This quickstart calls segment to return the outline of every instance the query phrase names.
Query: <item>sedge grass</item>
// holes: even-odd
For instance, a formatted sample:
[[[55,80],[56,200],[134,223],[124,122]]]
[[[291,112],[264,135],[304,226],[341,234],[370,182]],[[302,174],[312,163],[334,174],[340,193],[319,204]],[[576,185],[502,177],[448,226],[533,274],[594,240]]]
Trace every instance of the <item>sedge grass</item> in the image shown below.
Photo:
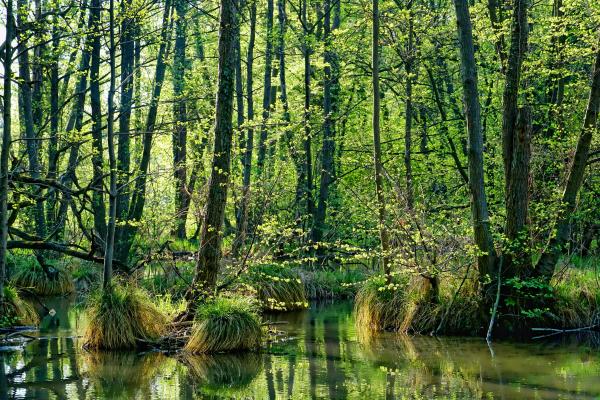
[[[152,341],[158,339],[164,331],[166,324],[166,318],[159,308],[154,305],[145,291],[130,284],[116,284],[107,290],[99,290],[92,294],[88,308],[89,323],[84,335],[84,346],[91,349],[116,350],[133,349],[137,347],[140,341]]]
[[[232,297],[219,297],[211,300],[199,306],[191,336],[184,349],[190,353],[198,354],[254,350],[260,346],[262,339],[262,329],[256,306],[249,298],[238,296]]]

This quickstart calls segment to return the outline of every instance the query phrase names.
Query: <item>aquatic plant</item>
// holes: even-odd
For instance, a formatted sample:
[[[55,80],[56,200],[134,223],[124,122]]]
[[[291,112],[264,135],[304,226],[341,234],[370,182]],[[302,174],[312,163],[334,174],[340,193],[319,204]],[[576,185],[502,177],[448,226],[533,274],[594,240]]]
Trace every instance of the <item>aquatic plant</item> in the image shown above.
[[[39,318],[32,305],[22,299],[15,288],[11,286],[4,286],[4,300],[0,302],[0,327],[20,325],[33,325],[39,323]]]
[[[47,265],[48,273],[38,263],[34,261],[17,265],[16,271],[12,279],[13,285],[20,289],[26,289],[37,295],[44,296],[63,295],[73,293],[75,289],[73,281],[70,275],[63,267],[56,265]]]
[[[304,286],[299,274],[294,270],[288,266],[267,264],[261,264],[252,266],[242,280],[253,288],[256,292],[262,308],[269,311],[289,311],[307,308],[308,304]]]
[[[236,295],[229,297],[218,297],[200,305],[197,310],[196,317],[191,336],[185,347],[186,351],[196,354],[226,352],[242,350],[254,350],[260,346],[262,338],[262,330],[256,304],[248,297]]]
[[[91,349],[115,350],[124,349],[133,349],[138,347],[140,340],[149,341],[158,339],[163,332],[166,325],[166,317],[153,303],[147,293],[141,289],[129,283],[116,283],[107,290],[98,290],[91,295],[87,309],[89,319],[89,323],[83,338],[84,346]]]

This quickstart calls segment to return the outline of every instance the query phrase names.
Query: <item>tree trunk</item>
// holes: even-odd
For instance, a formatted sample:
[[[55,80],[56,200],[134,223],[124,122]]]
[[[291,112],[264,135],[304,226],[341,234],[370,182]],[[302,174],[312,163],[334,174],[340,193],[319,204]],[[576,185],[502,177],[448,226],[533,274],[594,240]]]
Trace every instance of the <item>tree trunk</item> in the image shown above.
[[[573,159],[571,163],[565,188],[562,197],[562,209],[556,220],[555,234],[550,239],[547,247],[536,265],[536,273],[548,280],[552,277],[557,262],[560,257],[569,238],[570,224],[570,215],[575,211],[577,197],[584,180],[584,174],[589,155],[591,143],[596,127],[600,105],[600,41],[592,73],[592,83],[583,125]]]
[[[161,40],[157,57],[152,94],[149,106],[144,130],[142,156],[141,156],[136,178],[129,211],[129,221],[132,221],[127,226],[123,234],[122,245],[124,254],[129,254],[133,240],[138,230],[139,222],[142,218],[146,197],[146,186],[151,155],[152,145],[162,87],[165,78],[166,66],[165,60],[168,53],[171,25],[171,18],[172,4],[171,0],[166,0],[164,7],[161,35]]]
[[[243,156],[243,170],[242,197],[239,212],[237,229],[232,252],[235,256],[239,255],[239,251],[245,242],[248,225],[248,208],[250,192],[254,138],[254,130],[252,126],[254,118],[253,85],[253,72],[254,50],[256,27],[256,0],[252,0],[250,7],[250,31],[247,52],[246,94],[247,98],[247,117],[248,123],[247,134],[245,142],[245,150]]]
[[[102,116],[100,84],[101,42],[101,0],[91,0],[90,16],[93,35],[91,47],[90,88],[90,93],[92,128],[92,144],[93,152],[92,156],[93,180],[92,206],[94,219],[94,238],[98,238],[100,243],[93,243],[94,250],[101,254],[104,252],[104,240],[106,236],[106,208],[104,200],[104,171],[103,173],[104,157]]]
[[[136,20],[132,15],[132,0],[121,0],[121,19],[119,43],[121,51],[120,64],[120,85],[119,128],[117,138],[118,142],[117,161],[117,218],[119,223],[116,232],[115,240],[116,240],[115,256],[121,263],[126,264],[129,255],[125,252],[126,246],[124,240],[125,227],[129,224],[128,215],[130,196],[129,184],[130,176],[131,153],[130,152],[131,134],[130,130],[133,98],[134,79],[135,31]]]
[[[3,122],[2,145],[0,153],[0,302],[4,301],[4,287],[6,279],[6,270],[8,227],[8,211],[7,207],[8,197],[9,163],[10,146],[12,138],[11,133],[12,86],[12,40],[14,36],[13,11],[13,5],[12,0],[6,0],[7,17],[6,30],[6,39],[3,58],[4,79],[3,86]]]
[[[471,195],[471,203],[474,237],[475,242],[479,250],[478,265],[480,281],[485,282],[495,275],[496,254],[491,233],[484,179],[483,140],[482,134],[477,72],[473,40],[472,27],[467,0],[454,0],[457,20],[457,26],[460,46],[461,74],[466,118],[469,141],[468,153],[469,165],[469,187]]]
[[[213,292],[215,288],[220,265],[221,253],[222,229],[229,181],[231,158],[231,150],[233,131],[232,123],[235,71],[235,42],[238,38],[236,34],[238,21],[237,14],[238,1],[234,0],[222,0],[221,5],[218,48],[219,52],[218,75],[218,86],[215,117],[215,138],[212,164],[208,195],[202,228],[202,235],[195,275],[191,292],[186,296],[188,300],[188,310],[194,312],[193,299],[198,296],[203,297]]]
[[[320,184],[317,209],[315,211],[312,234],[312,241],[317,243],[322,241],[324,233],[327,208],[329,197],[329,191],[333,178],[333,159],[335,151],[333,117],[334,117],[333,98],[334,74],[332,70],[332,66],[335,61],[335,55],[331,47],[331,0],[324,0],[323,7],[324,11],[323,20],[324,61],[325,65],[323,86],[324,90],[323,103],[324,122],[323,123],[323,141],[321,159]]]
[[[518,95],[521,82],[522,66],[528,47],[527,0],[515,0],[511,33],[511,45],[508,58],[505,87],[503,95],[503,124],[502,129],[504,169],[505,173],[505,188],[506,220],[505,233],[509,244],[504,250],[504,263],[503,267],[505,275],[514,273],[513,260],[518,263],[520,269],[526,269],[532,262],[527,260],[527,251],[529,244],[527,229],[528,211],[528,193],[530,150],[530,123],[529,110],[518,108]]]
[[[26,143],[26,149],[29,165],[29,173],[33,179],[38,179],[42,176],[40,174],[39,149],[39,139],[36,134],[34,122],[32,102],[32,91],[31,87],[29,53],[28,44],[23,36],[23,32],[17,30],[19,73],[21,81],[19,86],[20,92],[20,96],[22,123],[24,130],[23,136]],[[38,199],[35,201],[34,212],[35,229],[37,237],[44,237],[46,233],[45,224],[44,204],[40,192],[40,188],[35,188],[34,193]],[[27,24],[27,14],[28,8],[26,0],[18,0],[17,5],[18,9],[17,16],[18,25],[23,26]]]
[[[378,0],[373,0],[372,19],[373,26],[372,31],[372,75],[373,97],[373,118],[372,122],[374,150],[374,164],[376,193],[378,205],[378,218],[382,255],[383,270],[388,278],[391,272],[389,262],[389,239],[386,225],[386,211],[385,198],[383,184],[383,172],[381,150],[380,127],[380,92],[379,71],[380,67],[379,54],[379,4]]]
[[[177,16],[175,22],[175,42],[173,64],[172,68],[173,72],[173,77],[174,103],[173,107],[174,123],[174,130],[172,139],[173,153],[173,164],[174,170],[173,174],[175,189],[175,227],[174,231],[175,235],[178,239],[186,239],[186,220],[183,218],[187,216],[186,204],[187,190],[187,113],[185,95],[185,72],[187,68],[186,52],[187,26],[186,18],[187,8],[187,0],[175,0],[174,6]]]
[[[304,151],[304,160],[305,164],[304,169],[305,183],[304,181],[306,208],[306,213],[309,218],[312,218],[315,212],[314,208],[313,189],[313,174],[312,151],[312,144],[310,120],[311,92],[311,59],[312,49],[310,45],[309,33],[307,31],[308,24],[307,11],[307,4],[308,0],[303,0],[302,7],[302,18],[305,31],[304,32],[303,54],[304,58],[304,113],[303,117],[304,133],[303,143]],[[311,226],[312,220],[308,220],[306,225]]]
[[[404,159],[406,179],[406,202],[409,210],[413,209],[414,202],[412,164],[412,154],[411,150],[412,144],[412,130],[413,108],[413,101],[412,97],[414,53],[413,44],[413,16],[411,8],[412,2],[411,0],[407,6],[409,14],[409,22],[407,52],[407,58],[405,62],[405,66],[407,78],[406,85],[405,124],[405,148]]]
[[[105,250],[103,274],[103,288],[105,291],[110,290],[113,271],[113,262],[115,242],[115,235],[117,215],[117,160],[115,154],[114,127],[114,100],[116,73],[115,60],[115,36],[114,27],[115,23],[114,12],[114,0],[109,0],[109,52],[110,80],[107,105],[108,111],[107,127],[108,145],[110,176],[109,201],[109,209],[106,240],[105,241]]]
[[[270,111],[272,100],[272,84],[271,80],[272,76],[273,40],[273,23],[274,7],[273,0],[267,0],[266,29],[265,69],[264,74],[263,96],[262,111],[262,121],[259,142],[257,165],[259,174],[262,174],[266,155],[267,137],[267,122],[270,115]]]

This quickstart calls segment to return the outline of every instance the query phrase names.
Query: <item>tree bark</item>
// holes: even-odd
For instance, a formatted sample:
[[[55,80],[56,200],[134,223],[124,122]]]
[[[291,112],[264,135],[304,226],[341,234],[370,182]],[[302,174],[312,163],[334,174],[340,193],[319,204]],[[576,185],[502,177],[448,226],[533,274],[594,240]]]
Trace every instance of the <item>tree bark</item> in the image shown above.
[[[482,282],[487,280],[495,275],[496,254],[491,233],[484,179],[483,139],[482,134],[477,70],[473,40],[472,27],[467,0],[454,0],[457,20],[457,25],[460,48],[461,72],[463,94],[469,141],[468,153],[469,165],[469,187],[471,195],[471,206],[473,223],[474,239],[479,251],[478,258],[478,266],[480,278]]]
[[[6,29],[6,39],[3,58],[4,79],[3,86],[3,122],[2,145],[0,152],[0,303],[4,300],[5,293],[4,288],[6,277],[7,243],[8,235],[8,211],[7,207],[8,197],[9,165],[9,160],[10,148],[12,137],[11,138],[12,81],[12,40],[14,36],[13,11],[13,4],[12,0],[6,0],[6,8],[7,17]]]
[[[23,129],[23,136],[26,142],[26,149],[29,166],[29,172],[32,177],[36,179],[40,179],[39,142],[35,129],[32,102],[33,102],[31,84],[29,54],[28,44],[23,36],[23,32],[17,29],[16,33],[18,44],[19,75],[21,80],[19,87],[20,91],[21,112]],[[46,232],[45,223],[44,205],[40,193],[36,193],[37,198],[34,208],[34,217],[36,234],[41,237],[44,237]],[[28,6],[26,0],[18,0],[17,5],[18,9],[17,16],[18,26],[24,26],[27,24],[27,16]]]
[[[101,39],[101,0],[91,0],[90,8],[91,30],[93,37],[91,47],[90,88],[91,117],[92,121],[92,144],[93,152],[91,157],[93,172],[93,181],[92,186],[94,190],[92,194],[92,202],[94,222],[94,237],[100,239],[101,243],[97,243],[93,244],[96,252],[103,253],[104,247],[104,240],[106,236],[106,208],[104,200],[104,174],[103,170],[104,160],[103,134],[100,83]]]
[[[115,60],[115,38],[114,27],[115,23],[114,12],[114,0],[109,0],[109,52],[110,80],[107,105],[108,111],[107,129],[110,176],[109,201],[109,209],[106,240],[105,241],[105,252],[103,274],[103,288],[105,291],[110,290],[112,280],[113,268],[113,259],[115,252],[115,237],[117,214],[117,161],[115,153],[114,126],[114,100],[116,73]]]
[[[324,233],[330,186],[333,180],[333,159],[335,150],[333,118],[334,116],[333,95],[335,80],[335,75],[332,69],[335,62],[335,55],[331,47],[331,32],[332,28],[331,19],[331,0],[324,0],[323,5],[324,12],[323,17],[323,39],[325,48],[324,53],[324,63],[325,61],[323,87],[324,92],[323,99],[323,111],[324,115],[323,130],[323,141],[321,157],[320,185],[319,189],[318,204],[313,220],[312,241],[317,244],[323,240]]]
[[[254,51],[256,28],[256,0],[252,0],[250,6],[250,29],[246,63],[247,64],[246,79],[247,117],[248,123],[247,134],[245,142],[245,148],[243,156],[243,170],[242,197],[239,209],[238,224],[232,252],[235,256],[239,255],[239,250],[245,243],[248,225],[248,208],[250,192],[254,138],[254,129],[252,126],[254,118],[253,85],[253,73]]]
[[[378,205],[378,216],[379,230],[382,254],[382,259],[383,270],[388,279],[391,272],[389,262],[389,239],[386,225],[386,208],[383,184],[383,172],[381,150],[380,127],[380,92],[379,71],[380,67],[379,54],[379,4],[378,0],[373,0],[372,19],[373,26],[372,31],[372,76],[373,98],[373,107],[372,122],[374,151],[373,155],[374,159],[374,166],[376,194]]]
[[[221,253],[222,229],[229,181],[233,130],[232,123],[235,71],[235,42],[237,38],[236,32],[238,23],[237,10],[238,2],[234,0],[222,0],[220,8],[219,41],[218,86],[215,115],[215,138],[212,164],[208,195],[202,228],[202,236],[196,268],[196,272],[190,293],[186,296],[188,300],[188,310],[194,312],[194,299],[198,296],[202,297],[211,294],[215,289],[220,265]]]
[[[186,52],[187,31],[187,0],[175,0],[174,8],[177,15],[175,22],[175,42],[173,64],[173,78],[174,102],[173,106],[174,124],[174,130],[172,139],[175,194],[175,238],[186,239],[186,221],[187,213],[186,206],[188,193],[187,188],[187,113],[185,87],[185,72],[187,68]]]
[[[505,234],[508,242],[503,251],[504,259],[503,274],[510,274],[515,273],[513,262],[517,263],[521,270],[526,269],[532,264],[527,255],[529,244],[527,229],[528,215],[528,193],[530,153],[530,120],[529,111],[525,108],[519,110],[518,97],[521,83],[522,67],[527,50],[528,43],[527,0],[516,0],[514,4],[513,17],[511,32],[511,44],[508,57],[505,86],[503,96],[503,123],[502,128],[503,150],[503,156],[505,175],[505,190],[506,218]]]
[[[267,124],[270,114],[272,100],[271,96],[272,94],[272,69],[273,47],[273,29],[274,7],[273,0],[267,0],[266,29],[265,68],[264,75],[262,113],[262,121],[258,147],[258,151],[257,166],[259,175],[262,174],[264,166],[266,154],[267,140],[268,133],[267,128]]]
[[[128,217],[130,198],[129,186],[131,157],[130,149],[131,137],[131,119],[133,100],[134,76],[135,34],[137,21],[132,15],[132,0],[121,0],[120,6],[121,10],[121,18],[119,42],[121,51],[120,64],[120,83],[119,128],[117,139],[118,146],[117,153],[117,213],[118,225],[115,238],[116,242],[115,255],[120,262],[126,264],[129,254],[125,252],[126,246],[124,240],[125,227],[129,224]]]

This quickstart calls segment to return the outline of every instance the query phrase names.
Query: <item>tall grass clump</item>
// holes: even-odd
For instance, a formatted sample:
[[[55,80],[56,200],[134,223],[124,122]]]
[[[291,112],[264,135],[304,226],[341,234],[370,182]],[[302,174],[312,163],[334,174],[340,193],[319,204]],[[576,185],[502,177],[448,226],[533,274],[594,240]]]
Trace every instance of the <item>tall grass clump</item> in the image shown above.
[[[249,297],[238,296],[218,297],[200,305],[196,313],[196,318],[189,341],[185,346],[185,350],[191,353],[198,354],[228,352],[257,349],[261,345],[262,337],[262,328],[256,305]]]
[[[48,272],[44,271],[37,261],[33,260],[29,260],[29,262],[17,263],[15,273],[12,279],[13,285],[21,289],[26,289],[39,296],[48,296],[63,295],[73,293],[75,290],[74,284],[69,273],[63,267],[56,265],[47,265]]]
[[[325,299],[341,299],[354,298],[363,282],[369,277],[365,272],[358,270],[348,270],[340,269],[338,270],[328,270],[306,271],[301,271],[301,278],[304,285],[307,298],[316,300]]]
[[[395,275],[388,280],[383,276],[379,276],[369,279],[360,289],[356,298],[355,309],[357,326],[362,334],[385,331],[392,331],[405,333],[477,335],[481,333],[486,320],[481,310],[481,302],[476,290],[470,284],[464,285],[448,276],[444,276],[440,281],[439,293],[435,294],[430,281],[418,275],[410,277],[406,275]]]
[[[16,289],[10,286],[4,286],[4,297],[3,301],[0,301],[0,327],[4,327],[20,325],[34,325],[39,322],[39,318],[33,307],[27,302],[21,299]]]
[[[288,311],[308,308],[308,303],[304,285],[298,273],[290,267],[279,265],[261,264],[252,266],[244,278],[244,282],[253,288],[256,292],[262,308],[268,311]]]
[[[166,317],[152,302],[148,294],[141,289],[130,284],[115,283],[109,290],[98,290],[91,295],[87,311],[89,319],[89,323],[84,334],[84,346],[91,349],[113,350],[134,349],[143,341],[152,341],[158,339],[163,332],[166,324]]]
[[[572,328],[578,328],[600,324],[600,281],[598,277],[597,271],[591,268],[567,268],[554,276],[552,283],[555,292],[556,300],[550,307],[551,313],[556,320],[546,323],[555,327],[567,329]]]
[[[408,283],[404,276],[394,275],[390,277],[379,275],[367,280],[361,287],[356,295],[355,308],[356,322],[357,326],[360,330],[365,332],[400,331],[404,320],[404,311],[406,303],[406,289]]]

